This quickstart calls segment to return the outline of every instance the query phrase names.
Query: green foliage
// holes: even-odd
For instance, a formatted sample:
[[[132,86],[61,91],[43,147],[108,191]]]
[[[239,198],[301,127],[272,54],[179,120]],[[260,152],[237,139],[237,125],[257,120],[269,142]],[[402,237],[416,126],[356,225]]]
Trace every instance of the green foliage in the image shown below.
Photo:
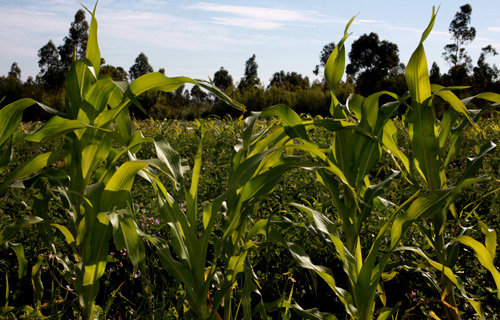
[[[354,94],[352,78],[342,82],[345,66],[345,44],[351,22],[325,62],[325,83],[309,83],[295,73],[278,73],[269,89],[251,85],[244,90],[235,89],[223,67],[214,83],[182,77],[172,78],[150,71],[130,83],[111,80],[115,70],[102,66],[93,9],[85,57],[72,63],[65,79],[64,113],[28,98],[8,103],[0,111],[0,192],[1,257],[0,315],[8,317],[109,318],[179,318],[194,319],[279,318],[338,319],[441,318],[494,318],[498,313],[500,274],[497,266],[498,194],[499,161],[494,141],[500,137],[498,118],[480,120],[481,115],[499,106],[500,95],[486,91],[460,100],[454,92],[462,87],[444,87],[430,82],[424,46],[435,20],[435,12],[404,72],[408,93],[382,91],[366,96]],[[217,105],[222,116],[229,106],[239,118],[187,122],[174,120],[132,121],[131,112],[171,118],[198,117],[201,112],[212,113]],[[53,116],[45,123],[22,123],[23,114],[37,106]],[[436,115],[436,103],[448,104],[440,119]],[[14,65],[9,79],[20,82]],[[480,99],[483,109],[471,109]],[[311,111],[324,116],[300,116]],[[195,85],[189,92],[184,85]],[[182,110],[187,103],[192,109]]]
[[[131,80],[135,80],[141,76],[154,71],[151,65],[149,64],[147,56],[142,52],[141,52],[135,60],[135,62],[131,67],[129,71],[129,75]]]

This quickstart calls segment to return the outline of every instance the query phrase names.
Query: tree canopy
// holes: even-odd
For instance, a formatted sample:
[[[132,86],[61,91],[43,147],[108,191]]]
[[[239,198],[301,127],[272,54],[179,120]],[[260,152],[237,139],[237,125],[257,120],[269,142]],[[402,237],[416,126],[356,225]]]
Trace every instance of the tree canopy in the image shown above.
[[[257,73],[258,69],[258,65],[256,61],[256,56],[254,53],[245,63],[245,68],[244,75],[240,81],[238,88],[242,90],[246,89],[248,87],[256,87],[260,85],[260,80]]]
[[[449,63],[452,68],[462,65],[464,65],[468,71],[471,66],[472,60],[465,50],[463,46],[470,43],[475,39],[476,33],[475,28],[470,26],[471,22],[472,7],[468,4],[467,4],[460,7],[460,11],[455,14],[454,20],[452,20],[449,27],[449,31],[451,35],[451,38],[454,42],[445,46],[443,54],[444,59]]]
[[[60,55],[57,49],[52,40],[48,40],[50,41],[38,51],[38,55],[39,59],[38,63],[40,68],[40,77],[45,87],[49,89],[57,89],[62,87],[64,83],[64,78],[65,74],[62,63],[60,59]]]
[[[63,65],[66,70],[69,68],[73,60],[73,55],[76,54],[76,59],[81,59],[85,57],[86,50],[88,37],[89,25],[86,19],[84,10],[80,8],[74,16],[74,20],[71,24],[69,31],[69,35],[64,38],[64,44],[58,47],[58,49],[61,59]]]
[[[216,86],[223,91],[225,91],[229,88],[234,86],[232,77],[229,73],[224,67],[220,67],[220,69],[216,72],[215,72],[213,80],[214,85]]]
[[[135,60],[135,62],[131,67],[129,71],[130,80],[133,80],[143,75],[154,71],[152,66],[148,63],[148,58],[142,51]]]
[[[383,80],[387,80],[390,75],[394,75],[400,73],[402,68],[399,61],[399,50],[396,44],[386,40],[380,41],[379,36],[374,32],[363,35],[353,42],[349,56],[350,62],[346,67],[346,74],[356,79],[356,85],[359,91],[363,95],[367,95],[380,90]]]
[[[304,77],[300,74],[295,72],[286,72],[282,70],[282,71],[274,73],[270,81],[268,88],[270,88],[273,86],[279,87],[283,87],[289,90],[307,89],[310,85],[308,77]]]

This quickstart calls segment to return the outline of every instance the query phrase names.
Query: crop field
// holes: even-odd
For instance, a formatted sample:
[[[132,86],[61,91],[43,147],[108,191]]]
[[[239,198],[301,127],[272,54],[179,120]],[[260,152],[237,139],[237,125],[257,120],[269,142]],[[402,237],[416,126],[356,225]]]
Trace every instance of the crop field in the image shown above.
[[[58,111],[26,97],[0,109],[0,316],[6,319],[289,319],[497,319],[500,312],[500,280],[497,232],[500,228],[500,160],[496,146],[500,138],[499,93],[485,92],[460,99],[455,93],[460,87],[449,88],[430,83],[424,45],[434,23],[435,11],[404,71],[408,91],[402,95],[383,90],[365,97],[355,93],[340,102],[335,94],[345,70],[345,44],[352,19],[325,65],[325,79],[332,99],[328,117],[299,114],[282,103],[253,112],[209,82],[185,77],[170,78],[153,71],[130,82],[117,82],[100,73],[101,58],[97,38],[97,23],[93,11],[85,59],[74,60],[65,80],[65,111]],[[141,110],[141,96],[150,91],[172,92],[184,84],[196,85],[243,114],[240,118],[210,117],[200,120],[136,120],[129,111],[132,106]],[[38,107],[52,115],[46,122],[23,122],[23,113]],[[440,116],[436,116],[436,103],[448,105]]]

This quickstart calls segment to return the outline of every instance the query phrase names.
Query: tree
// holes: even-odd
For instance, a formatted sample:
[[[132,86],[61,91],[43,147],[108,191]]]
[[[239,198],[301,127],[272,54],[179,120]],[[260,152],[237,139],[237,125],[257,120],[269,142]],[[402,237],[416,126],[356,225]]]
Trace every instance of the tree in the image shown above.
[[[248,59],[245,64],[245,70],[244,75],[241,79],[238,87],[240,90],[244,90],[248,88],[249,87],[256,87],[260,85],[260,80],[257,73],[258,68],[258,64],[256,62],[256,56],[254,53],[253,56]]]
[[[9,74],[8,72],[8,77],[11,77],[19,81],[21,81],[21,71],[17,63],[18,62],[13,62],[10,69]]]
[[[85,57],[88,35],[89,25],[86,19],[84,10],[80,8],[74,16],[74,20],[71,24],[69,31],[69,35],[64,38],[64,44],[58,47],[59,52],[63,66],[67,71],[71,65],[73,58],[74,53],[76,53],[76,58],[81,59]]]
[[[444,49],[443,56],[452,69],[461,65],[465,66],[466,71],[469,71],[472,65],[472,60],[465,50],[463,46],[470,43],[475,39],[476,31],[474,27],[470,27],[472,8],[469,4],[467,4],[460,7],[460,11],[455,14],[454,20],[450,23],[449,30],[451,38],[454,42],[445,46]]]
[[[48,40],[50,41],[38,51],[38,55],[39,59],[38,63],[40,68],[40,77],[45,88],[50,89],[57,89],[62,88],[63,84],[64,84],[65,74],[62,63],[61,62],[59,53],[52,40]]]
[[[130,68],[129,72],[130,80],[133,80],[143,75],[148,73],[153,72],[153,67],[149,64],[148,59],[148,58],[142,51],[135,60],[135,64]]]
[[[233,87],[233,79],[231,75],[229,73],[224,67],[220,67],[220,70],[216,71],[214,75],[213,81],[214,85],[220,89],[220,90],[225,91],[231,87]]]
[[[492,88],[493,83],[500,78],[500,73],[496,65],[490,66],[486,61],[487,56],[491,55],[494,56],[498,55],[497,51],[490,45],[482,48],[482,51],[479,58],[477,62],[477,66],[473,68],[473,85],[477,92],[492,91],[497,91]]]
[[[209,96],[207,92],[203,91],[200,87],[195,85],[196,86],[193,86],[190,92],[190,96],[192,101],[198,104],[209,100]]]
[[[271,79],[269,84],[268,89],[274,86],[277,87],[282,87],[287,90],[292,91],[300,89],[306,89],[310,87],[309,79],[308,77],[304,77],[300,74],[295,72],[289,72],[285,73],[282,69],[282,71],[274,73]]]
[[[102,65],[100,69],[100,74],[103,75],[107,75],[111,77],[114,81],[126,81],[128,80],[128,76],[126,71],[121,67],[117,67],[110,65]]]
[[[386,40],[380,41],[378,35],[373,33],[363,35],[353,42],[349,56],[350,62],[346,67],[346,74],[355,78],[357,91],[363,95],[367,95],[381,90],[389,76],[400,75],[405,67],[399,63],[398,49],[397,45]]]
[[[335,46],[336,46],[334,42],[332,42],[325,45],[322,50],[319,57],[320,57],[320,64],[316,66],[314,70],[313,69],[313,73],[317,76],[319,75],[320,68],[324,68],[328,59],[335,48]]]
[[[440,69],[437,63],[435,62],[434,61],[429,72],[429,74],[430,82],[434,84],[441,84],[441,76]]]

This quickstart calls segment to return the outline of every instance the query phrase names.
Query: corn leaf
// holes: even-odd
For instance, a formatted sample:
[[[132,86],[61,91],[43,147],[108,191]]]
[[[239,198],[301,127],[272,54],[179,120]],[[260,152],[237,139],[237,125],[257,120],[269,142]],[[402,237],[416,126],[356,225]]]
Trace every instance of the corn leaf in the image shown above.
[[[482,244],[478,241],[468,236],[463,235],[459,237],[454,240],[463,244],[473,249],[479,262],[491,273],[495,282],[497,289],[497,296],[500,300],[500,273],[494,264],[494,256],[492,256],[490,251]]]
[[[344,31],[344,35],[340,41],[334,49],[330,55],[325,65],[324,75],[332,93],[334,92],[343,75],[345,66],[345,48],[344,43],[349,36],[348,31],[349,28],[354,19],[354,16],[348,23]]]
[[[107,183],[102,195],[100,203],[100,208],[101,212],[106,212],[124,208],[125,202],[129,198],[130,194],[129,193],[131,189],[135,175],[141,170],[148,166],[145,162],[135,161],[133,162],[127,162],[121,165],[117,171],[113,175],[108,183]]]
[[[21,122],[22,118],[23,111],[27,108],[37,103],[35,100],[27,98],[23,98],[4,107],[0,111],[0,146],[8,139],[9,139],[18,127]]]
[[[64,158],[65,154],[57,152],[48,152],[37,156],[32,159],[25,162],[18,166],[7,175],[4,179],[0,185],[0,192],[2,192],[13,182],[18,179],[22,179],[60,160]]]
[[[431,19],[426,29],[422,35],[420,42],[417,48],[413,53],[409,61],[405,71],[405,78],[412,100],[413,101],[419,104],[423,104],[431,95],[431,88],[429,78],[428,69],[423,43],[431,31],[435,22],[436,14],[434,8],[433,9]]]
[[[145,270],[145,261],[146,257],[144,245],[141,238],[139,237],[133,215],[129,210],[118,210],[107,214],[107,216],[111,223],[113,228],[113,235],[114,241],[118,250],[125,248],[127,250],[127,254],[135,267],[139,267],[143,273]]]
[[[95,74],[98,75],[100,70],[101,60],[100,52],[98,44],[97,31],[98,26],[97,21],[95,17],[95,13],[97,6],[97,0],[92,12],[84,7],[91,15],[91,22],[88,36],[86,54],[86,58],[90,60],[95,71]]]
[[[25,257],[24,251],[24,247],[20,244],[10,242],[6,242],[6,247],[12,249],[16,255],[18,262],[18,279],[21,280],[26,276],[27,269],[28,263],[27,259]]]
[[[279,104],[265,109],[264,110],[261,115],[262,118],[266,118],[274,116],[282,120],[285,132],[287,133],[289,137],[293,139],[300,138],[309,142],[309,138],[306,131],[301,119],[295,111],[283,104]]]

